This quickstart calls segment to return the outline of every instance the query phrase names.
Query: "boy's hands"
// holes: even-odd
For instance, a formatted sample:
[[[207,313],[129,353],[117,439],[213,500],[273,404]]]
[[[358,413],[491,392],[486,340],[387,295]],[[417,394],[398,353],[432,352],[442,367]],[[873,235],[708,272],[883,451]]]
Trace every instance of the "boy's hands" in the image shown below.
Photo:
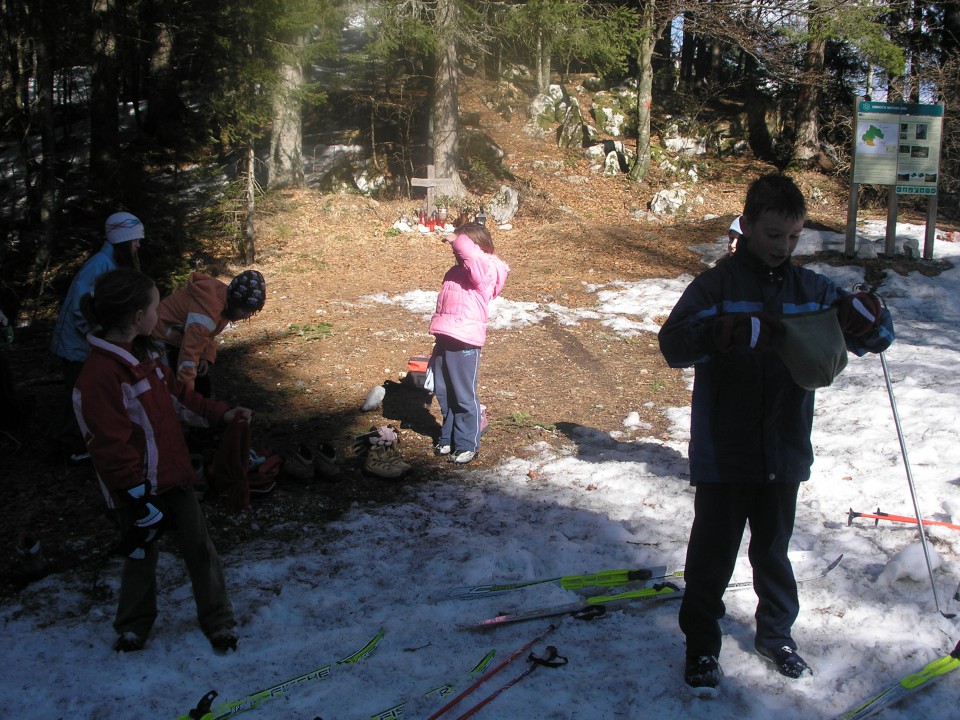
[[[252,410],[244,407],[237,406],[229,410],[223,415],[223,423],[229,423],[238,418],[245,420],[248,422],[252,419]]]
[[[719,352],[724,353],[729,352],[737,348],[761,350],[768,346],[776,334],[782,332],[782,324],[775,316],[765,313],[738,313],[718,316],[712,325],[712,337],[714,345]]]
[[[846,335],[859,336],[869,333],[879,324],[882,310],[882,304],[876,296],[866,292],[858,292],[841,298],[838,302],[838,319],[841,330]]]

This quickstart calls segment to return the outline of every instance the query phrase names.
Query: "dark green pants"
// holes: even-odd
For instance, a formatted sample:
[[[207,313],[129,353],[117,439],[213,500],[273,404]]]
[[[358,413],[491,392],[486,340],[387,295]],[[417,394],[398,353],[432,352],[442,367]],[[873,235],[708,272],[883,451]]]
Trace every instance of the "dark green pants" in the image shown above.
[[[231,604],[226,589],[218,554],[209,536],[204,515],[193,490],[179,488],[150,499],[165,514],[166,533],[175,540],[181,552],[190,576],[200,627],[207,636],[222,626],[232,627],[235,623]],[[154,542],[147,546],[146,556],[143,560],[126,559],[123,567],[118,607],[114,627],[119,635],[130,631],[144,638],[148,637],[157,616],[157,589],[156,572],[160,543]],[[119,507],[121,528],[131,527],[134,519],[127,506]]]

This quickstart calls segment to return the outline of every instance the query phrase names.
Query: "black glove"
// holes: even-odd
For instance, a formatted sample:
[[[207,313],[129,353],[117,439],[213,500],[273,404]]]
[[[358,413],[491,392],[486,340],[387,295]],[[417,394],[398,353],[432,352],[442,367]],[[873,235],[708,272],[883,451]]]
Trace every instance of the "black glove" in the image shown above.
[[[145,559],[147,546],[159,538],[164,526],[165,517],[162,511],[150,501],[145,482],[141,484],[121,492],[121,497],[124,501],[130,514],[133,518],[133,522],[126,527],[121,527],[121,536],[118,548],[120,553],[132,559]]]
[[[858,292],[841,298],[837,303],[839,323],[842,333],[856,337],[869,333],[879,324],[881,314],[883,309],[882,304],[876,296],[866,292]]]
[[[739,313],[718,316],[712,325],[711,332],[713,344],[718,352],[725,353],[737,348],[763,350],[769,345],[775,335],[782,332],[782,324],[775,316],[765,313]]]

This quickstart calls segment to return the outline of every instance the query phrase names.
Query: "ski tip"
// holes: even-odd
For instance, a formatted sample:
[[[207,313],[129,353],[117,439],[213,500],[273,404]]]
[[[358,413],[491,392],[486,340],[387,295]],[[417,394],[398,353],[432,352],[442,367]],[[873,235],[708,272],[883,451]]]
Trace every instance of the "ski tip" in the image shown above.
[[[845,556],[842,552],[839,556],[828,565],[827,570],[828,572],[832,570],[838,566],[842,561]]]

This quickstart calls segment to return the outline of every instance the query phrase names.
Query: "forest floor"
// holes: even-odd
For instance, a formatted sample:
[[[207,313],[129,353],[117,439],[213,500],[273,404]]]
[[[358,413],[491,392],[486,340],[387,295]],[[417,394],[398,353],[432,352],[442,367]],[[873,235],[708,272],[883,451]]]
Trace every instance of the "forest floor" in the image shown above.
[[[276,490],[240,514],[228,514],[216,498],[208,498],[205,507],[216,544],[222,553],[237,552],[266,531],[295,543],[305,527],[321,525],[355,504],[399,502],[410,484],[446,477],[449,465],[431,452],[439,426],[438,406],[404,377],[409,357],[430,354],[429,317],[372,297],[390,298],[417,290],[436,291],[453,260],[449,248],[435,235],[396,234],[390,229],[401,214],[414,215],[423,199],[383,202],[348,194],[324,195],[307,190],[280,193],[262,201],[257,221],[257,264],[267,280],[268,300],[263,312],[224,335],[213,379],[215,395],[254,409],[254,446],[288,453],[302,444],[332,443],[338,453],[342,472],[335,481],[302,484],[283,477]],[[508,153],[504,163],[522,200],[511,230],[493,230],[497,252],[512,268],[503,296],[511,301],[588,308],[596,306],[596,285],[699,273],[705,267],[690,246],[723,238],[732,219],[739,214],[748,182],[775,168],[745,157],[696,160],[700,181],[690,189],[704,200],[696,215],[661,221],[631,219],[634,210],[644,210],[654,194],[674,182],[654,167],[643,183],[591,174],[581,153],[558,149],[551,139],[534,138],[522,132],[522,113],[508,122],[481,103],[480,89],[467,83],[461,94],[462,111],[479,113],[481,127]],[[480,385],[491,423],[473,467],[493,466],[509,457],[525,457],[534,443],[564,444],[575,425],[650,436],[665,436],[667,423],[659,408],[687,405],[690,393],[680,371],[666,367],[652,333],[626,338],[597,321],[586,319],[573,326],[549,320],[518,329],[491,330],[482,356]],[[92,587],[116,535],[89,464],[70,465],[51,449],[49,435],[61,389],[57,365],[47,351],[49,326],[40,326],[5,349],[18,392],[33,399],[35,410],[16,431],[0,432],[0,597],[16,593],[28,580],[19,569],[15,547],[18,532],[28,530],[40,539],[52,573],[80,566],[91,571]],[[387,423],[401,429],[403,459],[414,467],[401,481],[366,475],[350,451],[353,436]],[[810,208],[810,223],[841,233],[846,223],[847,189],[839,179],[815,173],[795,175],[809,197],[815,188],[819,201]],[[937,264],[898,258],[871,260],[872,269],[937,271]],[[360,409],[368,392],[379,384],[388,390],[381,408],[366,414]],[[242,270],[224,243],[209,250],[222,259],[226,278]],[[639,412],[640,426],[625,428],[624,418]],[[884,210],[861,211],[861,217],[883,218]],[[923,223],[923,218],[901,214],[901,220]],[[498,188],[492,184],[481,199],[488,199]]]

